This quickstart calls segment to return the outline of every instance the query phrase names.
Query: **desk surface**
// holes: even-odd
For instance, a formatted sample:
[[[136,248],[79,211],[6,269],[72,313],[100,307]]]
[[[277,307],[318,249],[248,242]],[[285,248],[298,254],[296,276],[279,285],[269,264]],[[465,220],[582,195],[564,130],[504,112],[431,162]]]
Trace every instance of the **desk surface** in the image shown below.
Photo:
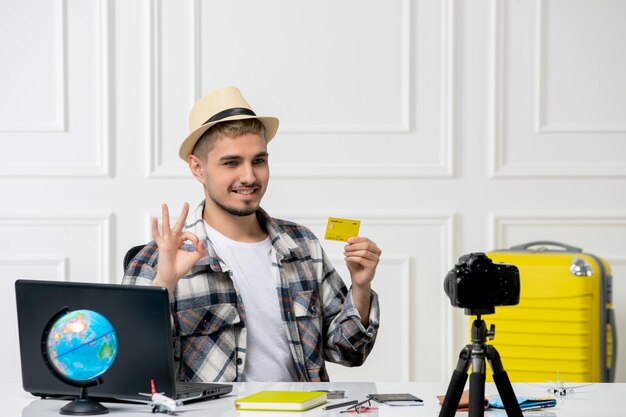
[[[440,408],[435,396],[445,393],[448,384],[419,382],[411,383],[242,383],[234,384],[233,392],[228,396],[220,399],[184,405],[178,414],[184,417],[204,416],[223,417],[268,417],[278,414],[274,412],[236,411],[233,405],[234,399],[262,390],[293,390],[338,389],[346,391],[347,398],[343,400],[330,400],[329,404],[350,399],[364,399],[367,393],[376,393],[409,392],[423,399],[424,405],[416,407],[396,407],[377,405],[378,409],[366,415],[386,417],[437,416]],[[534,412],[526,412],[525,416],[546,417],[578,417],[598,416],[609,417],[626,415],[626,410],[620,405],[626,395],[626,383],[597,383],[577,390],[563,399],[559,399],[556,407]],[[56,400],[41,400],[25,392],[16,384],[0,384],[0,394],[1,414],[9,416],[35,417],[59,415],[58,410],[67,402]],[[144,416],[153,415],[148,407],[143,405],[103,403],[110,410],[108,416]],[[320,417],[324,416],[341,417],[358,415],[354,413],[340,413],[341,409],[325,411],[319,407],[305,412],[280,412],[281,417]],[[513,386],[517,395],[534,396],[547,396],[546,390],[537,385],[516,382]],[[504,410],[486,410],[485,417],[505,417]],[[490,383],[486,383],[486,395],[497,394],[496,387]],[[459,412],[457,416],[465,416],[468,414]]]

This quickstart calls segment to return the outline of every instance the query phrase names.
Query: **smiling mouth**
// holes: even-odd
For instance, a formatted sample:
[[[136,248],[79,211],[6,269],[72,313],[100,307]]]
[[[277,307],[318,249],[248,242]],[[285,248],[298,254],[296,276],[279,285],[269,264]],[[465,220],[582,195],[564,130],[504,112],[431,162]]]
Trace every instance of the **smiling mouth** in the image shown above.
[[[230,191],[243,195],[250,195],[256,193],[256,191],[259,189],[255,188],[251,189],[248,188],[244,189],[234,189]]]

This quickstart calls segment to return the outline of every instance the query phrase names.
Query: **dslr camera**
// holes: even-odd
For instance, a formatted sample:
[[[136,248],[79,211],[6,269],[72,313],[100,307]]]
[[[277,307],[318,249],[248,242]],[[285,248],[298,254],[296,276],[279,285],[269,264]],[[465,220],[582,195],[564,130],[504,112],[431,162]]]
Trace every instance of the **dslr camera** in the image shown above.
[[[515,265],[499,263],[495,263],[484,253],[472,253],[460,257],[454,268],[449,271],[444,280],[444,290],[451,302],[452,306],[464,308],[467,315],[491,314],[495,313],[495,306],[518,305],[520,296],[520,281],[519,270]]]

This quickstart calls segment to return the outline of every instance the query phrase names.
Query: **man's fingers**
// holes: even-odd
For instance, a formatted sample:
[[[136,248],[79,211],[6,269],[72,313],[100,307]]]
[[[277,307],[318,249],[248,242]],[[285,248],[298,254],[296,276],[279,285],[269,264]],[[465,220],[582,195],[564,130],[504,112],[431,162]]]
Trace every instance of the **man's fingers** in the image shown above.
[[[196,245],[196,249],[199,254],[200,252],[200,255],[204,255],[207,251],[207,250],[202,241],[199,240],[197,244]]]
[[[155,241],[156,241],[161,237],[159,232],[158,229],[158,220],[155,216],[152,220],[152,236]]]
[[[373,261],[378,261],[379,259],[379,255],[371,251],[367,250],[357,250],[355,251],[346,251],[345,253],[346,257],[355,258],[362,258],[367,259]]]
[[[378,262],[377,260],[371,260],[363,257],[355,256],[349,256],[345,258],[346,262],[348,262],[358,264],[367,269],[373,269],[377,266]]]
[[[191,232],[186,232],[181,235],[181,236],[183,243],[186,239],[187,240],[191,241],[193,245],[196,250],[195,253],[199,254],[200,256],[205,254],[206,253],[206,249],[204,246],[203,241],[199,239],[196,235]]]
[[[189,211],[189,203],[185,202],[182,209],[181,213],[174,226],[174,231],[177,232],[182,231]]]
[[[170,232],[169,210],[169,209],[167,205],[168,204],[163,203],[162,206],[162,233],[164,236]]]
[[[351,254],[364,252],[368,252],[373,254],[377,256],[381,256],[382,252],[377,245],[372,242],[364,242],[360,243],[355,243],[344,246],[345,253],[349,253]]]
[[[348,240],[348,245],[345,246],[345,250],[349,252],[350,251],[367,250],[378,255],[382,254],[382,252],[374,242],[365,237],[353,237]]]
[[[187,240],[191,241],[193,244],[196,248],[199,241],[199,238],[194,234],[191,232],[185,232],[181,234],[182,242],[186,241]]]

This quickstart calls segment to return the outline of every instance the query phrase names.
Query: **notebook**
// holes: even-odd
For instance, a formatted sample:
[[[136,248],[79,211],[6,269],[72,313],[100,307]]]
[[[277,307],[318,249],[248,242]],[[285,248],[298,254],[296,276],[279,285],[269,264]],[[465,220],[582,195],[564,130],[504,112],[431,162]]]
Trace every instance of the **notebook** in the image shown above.
[[[283,411],[305,411],[327,402],[327,395],[325,392],[295,391],[262,391],[238,399],[234,402],[236,410],[256,410]]]
[[[232,391],[232,385],[213,383],[176,383],[174,361],[170,310],[167,290],[163,288],[125,285],[25,280],[17,280],[15,285],[23,388],[34,395],[42,397],[76,397],[80,395],[80,388],[71,386],[61,381],[51,372],[42,355],[42,336],[52,317],[64,308],[71,310],[92,310],[106,317],[115,330],[117,337],[117,354],[111,366],[102,376],[102,384],[88,388],[88,395],[99,401],[115,401],[121,399],[146,399],[138,393],[150,392],[150,380],[154,378],[156,390],[172,398],[201,400],[219,397]]]

